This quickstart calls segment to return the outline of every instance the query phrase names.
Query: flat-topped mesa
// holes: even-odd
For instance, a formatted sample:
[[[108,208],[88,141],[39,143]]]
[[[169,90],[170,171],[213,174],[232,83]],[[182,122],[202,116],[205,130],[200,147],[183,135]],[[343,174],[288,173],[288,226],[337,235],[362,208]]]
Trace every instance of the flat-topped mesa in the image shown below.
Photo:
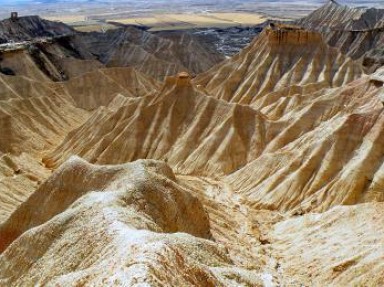
[[[265,31],[268,38],[269,43],[274,44],[316,44],[324,41],[320,33],[306,30],[299,26],[293,25],[287,25],[271,23],[269,27]]]

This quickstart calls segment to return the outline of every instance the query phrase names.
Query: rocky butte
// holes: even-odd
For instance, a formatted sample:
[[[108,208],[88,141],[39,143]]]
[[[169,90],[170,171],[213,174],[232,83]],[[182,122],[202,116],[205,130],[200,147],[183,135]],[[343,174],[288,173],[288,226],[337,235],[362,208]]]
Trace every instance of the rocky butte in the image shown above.
[[[227,59],[211,45],[186,32],[185,36],[167,37],[131,26],[124,26],[105,32],[77,32],[68,26],[36,17],[21,17],[0,22],[0,38],[4,45],[0,52],[0,286],[320,286],[384,286],[384,125],[383,10],[350,8],[331,1],[308,16],[290,23],[270,23],[243,51]]]

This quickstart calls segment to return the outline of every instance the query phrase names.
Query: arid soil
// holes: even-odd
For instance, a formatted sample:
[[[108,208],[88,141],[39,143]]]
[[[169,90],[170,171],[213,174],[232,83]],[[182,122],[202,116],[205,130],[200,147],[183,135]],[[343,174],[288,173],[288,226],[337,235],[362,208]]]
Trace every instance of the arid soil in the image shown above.
[[[269,22],[249,45],[233,57],[227,58],[209,44],[190,34],[178,33],[151,33],[139,27],[122,27],[102,33],[81,33],[67,26],[35,17],[0,24],[5,46],[1,46],[0,59],[0,286],[275,286],[384,286],[384,70],[378,50],[382,49],[382,10],[350,8],[331,2],[301,20],[289,23]],[[16,24],[24,26],[18,35]]]

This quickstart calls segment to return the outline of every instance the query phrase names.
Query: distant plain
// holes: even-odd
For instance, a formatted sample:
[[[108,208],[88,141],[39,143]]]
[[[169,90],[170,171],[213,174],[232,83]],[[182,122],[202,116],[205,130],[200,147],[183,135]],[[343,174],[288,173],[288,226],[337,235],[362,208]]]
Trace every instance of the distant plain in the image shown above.
[[[267,19],[297,19],[309,13],[324,4],[325,0],[312,0],[308,1],[300,0],[292,1],[284,0],[260,1],[240,0],[205,0],[162,0],[134,1],[130,0],[116,1],[101,0],[89,1],[80,0],[72,1],[68,0],[20,1],[14,1],[0,0],[3,5],[0,18],[8,18],[11,11],[18,11],[20,15],[38,15],[49,20],[60,21],[71,25],[81,31],[96,31],[114,28],[109,22],[147,26],[154,30],[173,30],[216,27],[221,28],[236,26],[250,26],[262,23]],[[362,6],[384,8],[384,1],[358,0],[340,1],[338,3],[353,6]]]

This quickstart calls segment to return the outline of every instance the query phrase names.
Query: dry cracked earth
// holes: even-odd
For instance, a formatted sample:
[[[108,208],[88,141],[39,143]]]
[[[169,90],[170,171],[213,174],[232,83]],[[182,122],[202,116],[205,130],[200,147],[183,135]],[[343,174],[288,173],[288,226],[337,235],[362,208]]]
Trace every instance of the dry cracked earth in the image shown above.
[[[124,27],[104,33],[80,33],[63,24],[42,20],[38,16],[1,21],[0,84],[0,286],[290,286],[384,286],[384,49],[384,10],[350,8],[331,1],[306,17],[291,23],[274,23],[268,26],[240,53],[228,59],[209,46],[188,33],[173,37],[162,37],[134,27]]]

